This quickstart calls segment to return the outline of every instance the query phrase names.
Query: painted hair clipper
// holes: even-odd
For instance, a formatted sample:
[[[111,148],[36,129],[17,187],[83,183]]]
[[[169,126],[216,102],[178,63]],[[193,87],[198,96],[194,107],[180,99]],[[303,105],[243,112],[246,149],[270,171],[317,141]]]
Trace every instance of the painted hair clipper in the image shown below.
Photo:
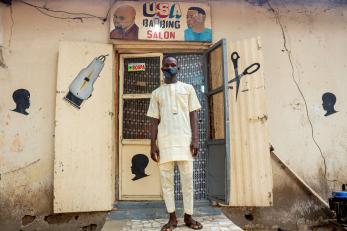
[[[104,63],[107,55],[101,55],[98,57],[94,58],[90,64],[85,68],[81,70],[72,82],[69,87],[69,93],[63,98],[74,106],[79,109],[83,101],[91,97],[93,90],[93,85],[104,67]]]

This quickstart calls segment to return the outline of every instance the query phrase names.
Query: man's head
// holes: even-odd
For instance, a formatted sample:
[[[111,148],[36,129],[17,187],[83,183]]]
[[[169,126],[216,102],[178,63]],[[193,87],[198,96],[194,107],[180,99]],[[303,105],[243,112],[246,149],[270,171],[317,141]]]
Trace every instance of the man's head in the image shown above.
[[[162,67],[161,69],[163,72],[165,79],[171,81],[177,74],[179,69],[176,58],[175,58],[171,56],[167,56],[166,58],[165,56],[162,62]]]
[[[122,5],[116,9],[113,16],[113,20],[115,27],[115,28],[120,29],[126,30],[127,29],[132,25],[134,24],[135,20],[136,12],[134,8],[128,5]]]
[[[132,173],[136,175],[137,176],[145,175],[145,169],[147,166],[149,162],[149,160],[147,156],[143,154],[137,154],[133,156],[132,161],[132,165],[131,167]]]
[[[322,105],[324,110],[329,111],[330,111],[334,110],[334,106],[336,102],[336,97],[333,93],[327,92],[323,94],[322,99],[323,103]]]
[[[198,7],[191,7],[188,9],[187,16],[187,26],[193,29],[195,28],[193,27],[204,26],[205,21],[206,17],[206,13],[202,8]]]
[[[30,107],[30,92],[28,90],[24,89],[16,89],[18,90],[14,91],[12,97],[15,103],[16,103],[16,107],[19,108],[24,109],[24,110]]]

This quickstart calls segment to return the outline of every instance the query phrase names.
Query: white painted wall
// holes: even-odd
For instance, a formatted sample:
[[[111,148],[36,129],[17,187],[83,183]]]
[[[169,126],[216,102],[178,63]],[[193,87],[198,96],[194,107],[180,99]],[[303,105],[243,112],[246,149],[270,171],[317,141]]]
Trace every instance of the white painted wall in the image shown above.
[[[0,28],[0,47],[3,46],[4,40],[3,42],[4,32],[4,27],[2,26]],[[4,25],[3,24],[3,19],[4,18],[0,17],[0,25]],[[4,10],[2,9],[4,8],[0,8],[0,15],[2,15]]]
[[[8,69],[0,68],[0,171],[1,175],[0,188],[1,193],[0,206],[0,218],[13,215],[20,218],[24,214],[47,214],[52,213],[53,199],[53,160],[55,109],[57,66],[59,41],[65,40],[84,41],[103,43],[108,43],[108,23],[103,24],[99,19],[86,19],[83,23],[78,20],[62,20],[48,17],[40,13],[35,9],[19,2],[13,2],[12,9],[13,26],[12,27],[10,8],[0,4],[0,9],[4,12],[1,16],[3,23],[0,27],[4,29],[4,56]],[[47,1],[46,6],[53,9],[89,13],[105,17],[110,2],[102,0],[97,1],[93,0],[85,1],[78,1]],[[15,106],[12,97],[13,90],[24,88],[29,90],[31,94],[31,104],[28,117],[11,111]],[[41,5],[42,1],[32,1],[31,3]],[[72,66],[75,60],[70,60]]]
[[[98,19],[86,19],[83,23],[78,20],[62,20],[48,17],[20,2],[14,2],[12,9],[12,23],[10,9],[1,4],[0,9],[2,20],[0,32],[4,31],[3,41],[5,62],[9,68],[0,68],[0,168],[1,178],[0,185],[2,194],[0,204],[7,214],[40,213],[50,213],[52,209],[52,197],[54,122],[56,80],[58,45],[60,40],[69,40],[108,43],[109,23],[103,24]],[[297,1],[284,5],[277,0],[271,4],[279,12],[280,20],[285,30],[287,46],[291,52],[294,69],[294,75],[305,98],[309,115],[314,129],[313,135],[321,148],[326,160],[329,179],[336,179],[342,182],[347,182],[346,161],[347,157],[347,94],[344,88],[347,82],[345,74],[347,70],[346,62],[347,50],[345,43],[347,35],[347,4],[337,5]],[[280,26],[267,5],[257,6],[240,0],[215,2],[211,4],[214,42],[223,37],[233,41],[261,35],[263,43],[264,62],[263,66],[266,80],[269,114],[270,141],[274,145],[276,153],[283,159],[302,177],[323,196],[327,198],[326,180],[322,176],[323,163],[321,155],[313,141],[304,102],[292,78],[292,71],[287,54],[283,49],[283,39]],[[86,12],[101,16],[105,15],[109,4],[108,0],[93,0],[58,1],[46,1],[46,6],[53,9],[80,12]],[[28,117],[10,111],[15,105],[11,98],[13,91],[19,88],[25,88],[31,91],[31,105]],[[325,91],[332,91],[337,97],[336,110],[340,112],[324,118],[321,96]],[[339,184],[328,183],[331,190]],[[36,4],[44,4],[39,1],[32,1]]]

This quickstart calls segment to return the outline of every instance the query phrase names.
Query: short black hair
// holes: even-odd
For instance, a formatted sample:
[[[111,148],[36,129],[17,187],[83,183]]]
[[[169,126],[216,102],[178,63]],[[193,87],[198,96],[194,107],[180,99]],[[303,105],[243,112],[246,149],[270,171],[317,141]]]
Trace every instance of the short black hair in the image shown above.
[[[137,154],[133,156],[132,161],[133,166],[136,172],[144,172],[144,171],[147,166],[149,162],[149,160],[147,156],[143,154]]]
[[[206,13],[202,8],[198,7],[191,7],[187,10],[194,10],[198,12],[200,14],[206,15]]]
[[[171,58],[176,60],[176,64],[178,62],[176,58],[173,56],[169,55],[165,55],[162,60],[162,63],[164,63],[166,59]]]
[[[15,103],[17,103],[21,101],[21,100],[25,100],[29,98],[30,98],[30,92],[28,90],[24,89],[18,89],[14,91],[12,97]]]
[[[331,101],[334,105],[336,102],[336,97],[333,93],[329,92],[327,92],[322,95],[322,100],[325,101]]]

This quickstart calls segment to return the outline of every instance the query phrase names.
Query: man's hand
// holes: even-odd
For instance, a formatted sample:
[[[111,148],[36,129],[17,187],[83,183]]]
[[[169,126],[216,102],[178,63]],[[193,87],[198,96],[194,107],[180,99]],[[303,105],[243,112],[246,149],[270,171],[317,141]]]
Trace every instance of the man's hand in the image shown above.
[[[198,134],[198,115],[197,111],[193,111],[189,113],[190,119],[191,128],[192,134],[191,151],[193,157],[195,157],[198,153],[198,139],[199,135]]]
[[[151,135],[151,150],[150,155],[151,153],[151,159],[156,162],[159,162],[160,157],[159,152],[159,150],[156,143],[158,130],[158,125],[160,121],[160,120],[155,118],[151,118],[151,125],[150,129]]]
[[[191,152],[193,157],[197,156],[198,152],[198,141],[196,140],[192,140],[191,147]]]
[[[160,158],[159,150],[156,144],[152,144],[154,145],[151,145],[151,159],[156,162],[159,162]]]

